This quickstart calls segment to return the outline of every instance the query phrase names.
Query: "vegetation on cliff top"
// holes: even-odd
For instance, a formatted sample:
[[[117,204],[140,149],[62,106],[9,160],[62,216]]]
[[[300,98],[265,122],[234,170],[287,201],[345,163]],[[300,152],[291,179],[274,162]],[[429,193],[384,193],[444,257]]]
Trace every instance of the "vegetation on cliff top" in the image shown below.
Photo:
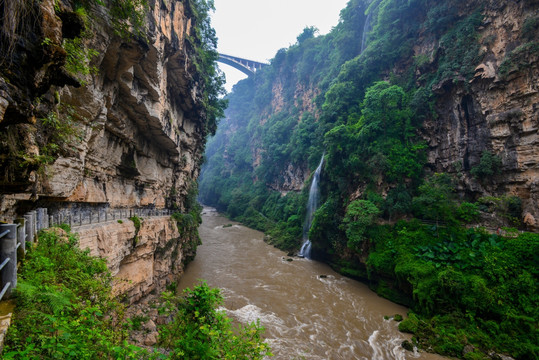
[[[159,311],[171,317],[172,321],[160,327],[159,344],[166,352],[145,350],[128,342],[130,320],[125,317],[126,305],[119,302],[117,297],[111,291],[112,277],[106,266],[105,260],[89,256],[89,250],[83,251],[78,248],[76,235],[56,227],[40,233],[36,245],[29,250],[19,274],[19,282],[16,291],[16,307],[13,321],[8,333],[1,359],[184,359],[232,358],[241,359],[260,359],[269,353],[269,348],[260,337],[264,329],[257,324],[241,325],[235,329],[223,312],[217,309],[222,299],[219,290],[210,288],[204,283],[186,291],[185,296],[178,296],[168,292],[164,292]]]
[[[509,354],[520,359],[539,357],[537,320],[539,316],[533,304],[538,302],[537,248],[539,241],[537,234],[519,234],[510,228],[504,230],[504,236],[473,228],[485,214],[493,213],[508,226],[519,226],[522,202],[516,195],[458,198],[454,190],[463,172],[485,184],[497,176],[501,168],[500,157],[488,148],[476,149],[477,162],[470,164],[455,163],[451,175],[434,173],[426,168],[426,144],[420,135],[425,120],[435,120],[439,93],[456,85],[468,92],[475,68],[486,54],[480,48],[488,39],[479,39],[478,31],[483,24],[482,4],[468,4],[466,11],[458,11],[463,2],[381,0],[372,2],[351,0],[341,14],[341,21],[327,36],[315,37],[315,29],[306,28],[292,47],[278,51],[270,66],[236,85],[230,97],[227,117],[207,146],[208,163],[203,169],[200,186],[201,200],[249,226],[265,231],[270,242],[284,249],[296,249],[300,245],[308,186],[299,191],[282,180],[301,182],[305,172],[313,172],[325,150],[326,160],[321,179],[323,199],[313,221],[309,235],[315,253],[345,274],[366,280],[383,296],[411,306],[415,314],[402,324],[402,329],[414,332],[416,344],[437,352],[466,359],[482,359],[491,351]],[[518,59],[518,55],[536,56],[536,18],[530,16],[523,27],[522,44],[509,53],[499,70],[501,75],[528,66]],[[427,52],[414,56],[413,48],[420,41],[434,46]],[[358,39],[367,39],[364,47]]]

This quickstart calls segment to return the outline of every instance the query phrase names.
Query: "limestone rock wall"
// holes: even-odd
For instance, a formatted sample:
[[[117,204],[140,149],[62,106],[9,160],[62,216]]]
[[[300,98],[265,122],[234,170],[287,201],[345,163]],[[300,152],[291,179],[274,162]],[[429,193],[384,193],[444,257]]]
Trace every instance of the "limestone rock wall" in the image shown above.
[[[131,303],[135,302],[153,293],[158,293],[164,290],[166,286],[175,281],[183,272],[184,267],[194,256],[198,239],[180,234],[174,221],[169,216],[142,219],[141,225],[138,231],[131,220],[125,220],[121,223],[113,221],[107,223],[83,226],[75,229],[79,236],[79,246],[83,249],[90,249],[91,255],[105,258],[114,278],[114,290],[117,294],[125,295]]]
[[[0,124],[0,220],[10,220],[34,207],[46,207],[53,216],[75,209],[79,215],[96,210],[147,208],[175,208],[182,212],[189,191],[198,176],[206,136],[205,117],[195,60],[194,12],[188,0],[148,0],[149,7],[140,31],[145,35],[120,35],[105,7],[95,4],[82,15],[71,0],[31,0],[0,3]],[[115,290],[134,302],[154,291],[161,291],[181,274],[187,261],[194,256],[199,237],[179,233],[170,217],[144,219],[140,228],[136,230],[131,220],[79,227],[81,248],[90,248],[92,254],[107,259],[109,267],[116,279]],[[73,73],[67,66],[73,53],[80,56],[75,63],[88,71]],[[74,51],[66,50],[66,41],[79,37],[83,43]]]
[[[118,38],[100,38],[95,45],[101,55],[98,76],[93,77],[88,86],[76,89],[67,87],[62,88],[61,97],[70,104],[74,104],[88,123],[85,130],[85,136],[74,156],[61,158],[51,167],[51,174],[43,190],[50,196],[66,198],[67,201],[90,202],[107,202],[113,207],[153,205],[157,207],[164,207],[168,196],[174,192],[177,202],[181,202],[181,196],[186,194],[189,180],[197,177],[204,137],[202,123],[196,113],[196,89],[190,87],[192,69],[184,37],[191,31],[190,21],[187,17],[182,2],[171,2],[167,5],[159,1],[154,3],[153,18],[148,34],[149,44],[127,43]]]
[[[522,219],[530,230],[538,231],[539,209],[538,178],[539,172],[539,69],[538,53],[522,52],[507,72],[502,72],[500,67],[517,48],[529,41],[522,32],[526,19],[537,17],[538,1],[522,1],[508,2],[491,0],[483,3],[483,24],[479,31],[483,62],[476,67],[475,77],[469,82],[445,83],[437,89],[437,118],[426,122],[423,134],[429,145],[428,156],[431,171],[456,174],[459,179],[459,191],[471,197],[515,195],[523,200]],[[477,179],[470,174],[470,170],[479,164],[483,151],[488,151],[500,157],[502,161],[501,173],[488,179]],[[430,55],[436,44],[425,42],[416,47],[416,55]],[[467,6],[477,6],[472,2]]]
[[[93,36],[84,40],[86,48],[97,51],[89,66],[97,70],[90,75],[74,77],[63,70],[67,55],[61,45],[63,40],[70,37],[69,30],[83,26],[72,19],[78,19],[69,1],[56,2],[45,0],[34,11],[40,23],[19,38],[24,46],[15,48],[13,63],[4,62],[0,82],[0,125],[4,134],[1,143],[2,163],[5,173],[0,182],[0,192],[4,209],[17,204],[20,199],[40,199],[42,207],[52,202],[106,204],[111,207],[169,207],[175,204],[181,209],[192,180],[198,176],[205,139],[204,117],[192,54],[194,49],[188,39],[193,29],[188,1],[149,0],[150,9],[144,29],[146,40],[131,37],[127,39],[116,34],[102,8],[91,20]],[[42,164],[44,138],[50,135],[43,128],[41,119],[56,113],[62,119],[69,118],[75,131],[63,142],[60,156],[52,163]],[[24,77],[14,77],[19,71]],[[46,42],[36,41],[45,38]]]

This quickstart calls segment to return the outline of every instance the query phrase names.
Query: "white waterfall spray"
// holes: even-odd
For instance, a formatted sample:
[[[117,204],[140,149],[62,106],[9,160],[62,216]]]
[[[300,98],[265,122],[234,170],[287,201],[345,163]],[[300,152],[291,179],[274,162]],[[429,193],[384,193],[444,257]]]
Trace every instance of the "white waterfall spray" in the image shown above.
[[[323,154],[321,160],[314,174],[311,186],[310,188],[308,201],[307,206],[307,211],[303,229],[303,243],[299,253],[299,256],[309,259],[311,258],[311,242],[308,237],[309,231],[311,226],[315,211],[318,209],[320,196],[320,191],[319,186],[320,176],[324,159],[324,155]]]
[[[371,13],[370,11],[365,20],[362,36],[361,46],[360,51],[360,55],[365,50],[367,37],[368,32],[371,30],[370,27]]]

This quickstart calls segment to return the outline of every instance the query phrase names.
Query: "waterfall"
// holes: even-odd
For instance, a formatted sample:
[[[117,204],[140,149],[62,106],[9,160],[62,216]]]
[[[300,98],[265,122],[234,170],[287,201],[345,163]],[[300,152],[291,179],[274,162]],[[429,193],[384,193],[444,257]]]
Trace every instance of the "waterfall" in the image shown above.
[[[320,176],[324,158],[323,154],[320,162],[314,174],[312,182],[309,193],[309,196],[307,204],[307,211],[303,229],[303,243],[299,253],[299,256],[309,259],[311,258],[311,243],[308,237],[308,234],[311,226],[315,211],[316,211],[319,205],[320,191],[319,186]]]
[[[372,11],[371,13],[370,11],[365,20],[362,36],[361,46],[360,50],[360,54],[363,53],[364,50],[366,45],[367,35],[370,29],[370,22]]]

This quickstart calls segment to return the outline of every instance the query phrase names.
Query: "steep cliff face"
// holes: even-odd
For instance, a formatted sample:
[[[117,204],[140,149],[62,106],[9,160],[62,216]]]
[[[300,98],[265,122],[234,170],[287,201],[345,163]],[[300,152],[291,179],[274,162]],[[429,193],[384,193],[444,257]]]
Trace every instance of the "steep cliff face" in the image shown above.
[[[39,199],[43,202],[81,203],[120,207],[163,207],[175,204],[181,209],[192,179],[197,177],[206,133],[204,113],[201,104],[201,88],[194,65],[193,43],[186,39],[193,35],[192,10],[182,1],[150,1],[142,31],[147,38],[118,36],[105,9],[96,5],[88,20],[78,14],[70,2],[42,1],[27,10],[40,22],[17,35],[12,57],[3,61],[0,125],[2,129],[2,166],[5,170],[1,186],[3,204],[12,206],[16,199]],[[63,67],[70,58],[62,46],[66,40],[89,29],[94,34],[82,38],[82,49],[91,49],[93,53],[85,59],[91,74],[71,74]],[[52,143],[59,148],[52,158],[44,159]],[[62,132],[63,139],[55,139],[52,133]],[[57,119],[70,129],[64,129],[61,124],[50,123]]]
[[[206,136],[216,118],[207,111],[208,98],[217,95],[206,87],[207,82],[219,78],[204,67],[213,65],[202,61],[213,56],[211,38],[201,39],[209,23],[199,2],[152,0],[147,2],[131,1],[61,1],[46,0],[42,1],[11,1],[0,4],[2,19],[0,73],[0,165],[3,172],[0,181],[0,219],[9,221],[34,207],[47,207],[50,215],[63,219],[82,218],[91,211],[135,208],[170,209],[180,212],[191,212]],[[198,239],[196,233],[179,232],[174,220],[169,217],[144,219],[140,229],[135,229],[132,221],[112,222],[79,228],[81,248],[90,248],[93,255],[104,257],[117,280],[115,290],[134,302],[154,291],[161,291],[181,274],[188,259],[194,256]]]
[[[322,200],[334,219],[320,218],[327,233],[321,234],[322,253],[349,253],[330,248],[346,237],[341,224],[350,201],[369,198],[381,209],[380,224],[408,217],[430,217],[412,206],[420,184],[434,174],[445,173],[452,178],[451,201],[473,203],[482,218],[472,224],[493,230],[506,226],[537,232],[537,147],[538,5],[538,1],[434,2],[428,6],[421,0],[406,4],[396,1],[372,2],[353,0],[342,13],[340,22],[330,34],[319,37],[307,37],[285,50],[280,50],[267,68],[237,85],[231,95],[226,119],[208,146],[207,164],[202,173],[201,199],[238,219],[264,230],[279,228],[274,237],[287,239],[280,247],[299,247],[307,194],[305,186],[325,151],[327,161],[322,172]],[[396,105],[395,124],[409,116],[406,126],[386,136],[368,138],[385,126],[382,115],[373,120],[374,106],[380,106],[380,114],[388,114]],[[364,103],[368,89],[380,81],[401,88],[386,91],[387,101]],[[374,121],[367,129],[362,129],[366,121]],[[362,39],[363,46],[357,46],[357,39]]]
[[[537,193],[539,137],[539,89],[537,80],[539,76],[538,53],[530,48],[537,47],[536,28],[530,25],[537,22],[537,2],[510,2],[490,1],[483,4],[483,24],[478,32],[482,61],[475,67],[475,74],[471,80],[454,82],[450,80],[435,87],[437,98],[436,106],[437,118],[427,121],[424,126],[424,136],[428,143],[428,164],[433,171],[456,174],[459,178],[460,192],[473,197],[508,194],[519,196],[523,202],[522,220],[532,230],[538,231],[539,201]],[[499,173],[490,178],[478,178],[471,175],[469,171],[479,164],[484,151],[492,152],[501,158],[502,166]],[[415,56],[433,57],[437,44],[425,41],[416,46]],[[459,8],[461,12],[469,11],[475,4]]]
[[[176,281],[183,272],[184,267],[195,255],[199,239],[195,233],[190,234],[180,233],[174,220],[168,217],[142,219],[138,230],[130,220],[120,223],[115,221],[104,224],[86,225],[76,229],[80,239],[80,247],[84,249],[90,249],[90,255],[98,256],[106,259],[110,271],[115,278],[113,286],[113,290],[118,294],[126,295],[127,299],[132,303],[153,293],[162,291],[168,285]]]
[[[203,170],[200,190],[203,200],[245,224],[266,231],[268,242],[295,253],[305,238],[307,185],[322,155],[325,159],[320,180],[320,203],[308,231],[313,257],[328,262],[343,274],[367,281],[380,295],[408,305],[416,314],[398,327],[413,334],[420,347],[458,358],[536,358],[537,354],[534,327],[538,314],[530,304],[537,302],[536,256],[532,255],[539,244],[537,183],[538,153],[539,1],[497,1],[351,0],[341,14],[341,21],[327,36],[313,37],[308,27],[291,48],[279,51],[269,66],[235,87],[230,97],[227,121],[208,145],[208,161]],[[510,313],[529,320],[526,325],[506,319]],[[527,285],[516,284],[527,277]]]
[[[310,39],[279,52],[273,60],[271,69],[236,87],[230,98],[230,107],[222,131],[210,148],[221,146],[225,154],[226,173],[238,175],[248,167],[253,183],[264,182],[267,189],[283,194],[301,191],[317,164],[322,151],[331,141],[325,135],[331,128],[361,116],[361,103],[365,88],[378,79],[425,88],[431,93],[432,107],[418,132],[427,144],[425,174],[448,173],[455,177],[457,193],[461,199],[476,200],[482,197],[516,196],[522,200],[522,212],[518,220],[530,230],[537,231],[537,141],[538,101],[537,1],[502,2],[493,0],[486,2],[467,2],[435,3],[430,8],[416,4],[402,7],[397,27],[404,38],[396,45],[403,45],[402,55],[391,52],[382,56],[383,40],[373,38],[374,28],[387,27],[386,32],[394,31],[377,16],[376,1],[370,10],[370,17],[365,14],[366,4],[360,1],[351,1],[335,31],[323,37]],[[481,166],[481,158],[486,152],[500,160],[500,165],[489,177],[479,176],[472,170]],[[350,53],[352,46],[348,43],[341,44],[352,32],[349,24],[355,24],[356,38],[365,38],[365,53]],[[365,195],[366,183],[352,183],[344,190],[353,199]],[[504,217],[483,218],[486,226],[511,225]],[[377,190],[385,197],[393,188],[381,177],[377,182]],[[330,63],[323,56],[337,58],[344,48],[341,62]],[[213,169],[210,151],[208,171]],[[357,78],[350,74],[368,71]],[[334,53],[325,54],[327,45]],[[465,64],[459,57],[469,56]],[[468,21],[475,14],[477,22]],[[244,153],[246,147],[251,150],[249,154]]]

